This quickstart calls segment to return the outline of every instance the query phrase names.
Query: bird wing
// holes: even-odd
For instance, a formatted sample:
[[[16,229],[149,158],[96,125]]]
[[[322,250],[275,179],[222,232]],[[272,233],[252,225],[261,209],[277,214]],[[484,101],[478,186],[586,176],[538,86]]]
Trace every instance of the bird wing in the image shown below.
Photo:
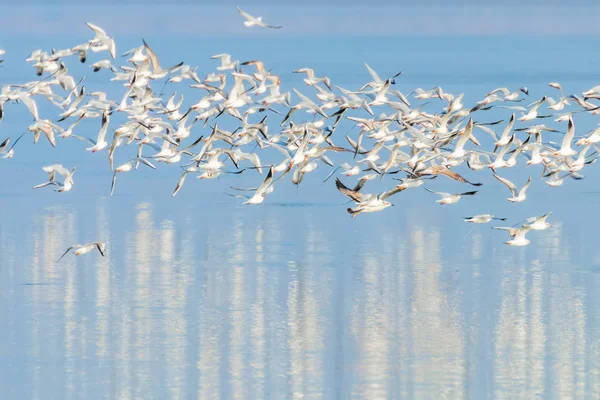
[[[111,196],[112,196],[114,192],[114,188],[116,183],[117,173],[119,173],[115,170],[113,174],[111,185],[111,193],[110,191]]]
[[[440,192],[436,192],[431,190],[426,187],[424,187],[425,190],[431,193],[436,194],[442,197],[448,197],[452,195],[450,193]]]
[[[246,157],[261,174],[262,174],[262,169],[260,160],[259,156],[255,153],[252,153]]]
[[[251,15],[246,12],[245,12],[238,7],[236,7],[239,13],[247,20],[253,22],[257,22],[257,19]]]
[[[478,193],[478,191],[469,191],[471,192],[466,192],[458,194],[461,196],[472,195],[474,195]]]
[[[365,61],[365,65],[369,73],[373,79],[375,83],[379,83],[383,81],[381,79],[378,75]]]
[[[493,174],[495,178],[508,187],[512,195],[512,196],[516,197],[517,195],[517,188],[515,184],[506,179],[499,176],[495,174]]]
[[[459,174],[455,172],[444,166],[433,166],[429,168],[432,175],[444,175],[452,179],[462,183],[468,183],[474,186],[479,186],[482,184],[476,183],[472,183],[467,180]]]
[[[573,116],[569,116],[568,128],[561,145],[561,148],[569,148],[574,137],[574,123],[572,117]]]
[[[160,66],[158,58],[156,55],[148,45],[145,41],[146,40],[142,39],[144,46],[152,65],[154,72],[159,72],[163,70]]]
[[[19,98],[28,109],[33,116],[36,121],[38,121],[39,117],[37,105],[33,99],[31,97],[24,93],[22,93],[19,97]]]
[[[154,165],[144,158],[138,157],[140,158],[135,158],[129,161],[134,162],[139,162],[153,169],[157,169],[156,168]]]
[[[380,194],[379,198],[382,200],[384,200],[389,197],[406,189],[406,186],[402,185],[398,185],[393,188],[387,191]]]
[[[112,58],[112,59],[116,59],[116,44],[114,40],[115,39],[110,39],[109,42],[108,47],[109,45],[109,52]]]
[[[515,240],[524,239],[526,234],[528,233],[531,228],[527,227],[528,228],[523,227],[523,228],[518,229],[514,236],[514,238]]]
[[[190,171],[185,171],[181,176],[178,182],[174,191],[171,196],[172,197],[174,197],[176,195],[183,185],[186,177],[189,172]]]
[[[66,177],[69,175],[70,171],[66,168],[64,167],[60,164],[55,164],[53,165],[47,166],[42,168],[43,170],[49,174],[49,176],[55,172],[60,174],[61,175]]]
[[[525,195],[525,194],[531,183],[533,178],[529,177],[526,183],[521,189],[519,192],[519,196]]]
[[[365,200],[362,194],[358,192],[351,190],[340,181],[339,178],[336,178],[336,186],[339,191],[353,200],[358,203],[359,203]]]
[[[74,249],[74,246],[72,246],[68,248],[61,256],[57,261],[57,264],[66,254],[70,253],[68,252]]]
[[[94,242],[91,244],[95,245],[98,250],[103,257],[105,256],[105,251],[104,253],[105,245],[103,242]]]
[[[318,107],[315,102],[306,96],[299,92],[294,88],[293,89],[294,91],[301,100],[306,103]]]
[[[265,193],[268,188],[272,183],[273,179],[273,167],[271,166],[267,175],[264,181],[259,187],[255,193],[255,196],[262,195],[264,196]]]
[[[98,39],[105,38],[107,38],[108,37],[105,31],[99,27],[89,22],[85,24],[91,29],[92,29]]]
[[[518,228],[508,227],[492,227],[492,229],[499,230],[503,230],[508,232],[512,239],[515,235],[519,230]]]
[[[108,129],[109,119],[109,114],[105,111],[102,116],[101,128],[98,134],[97,140],[96,143],[99,143],[105,140],[105,137]]]

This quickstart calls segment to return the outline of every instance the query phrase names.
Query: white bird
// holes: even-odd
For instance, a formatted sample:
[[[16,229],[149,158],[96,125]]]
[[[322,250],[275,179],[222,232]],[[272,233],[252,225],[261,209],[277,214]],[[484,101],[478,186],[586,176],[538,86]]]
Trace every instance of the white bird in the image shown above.
[[[114,39],[108,36],[104,30],[97,26],[91,23],[87,23],[87,25],[95,34],[95,38],[89,42],[90,48],[93,52],[98,52],[108,50],[112,58],[115,59],[116,57],[116,45]]]
[[[228,54],[219,54],[209,57],[212,59],[220,59],[221,63],[221,65],[216,69],[220,71],[228,70],[232,70],[236,69],[238,65],[238,61],[231,61],[231,56]]]
[[[340,167],[344,169],[344,172],[341,173],[347,176],[351,176],[356,175],[360,173],[360,166],[357,164],[353,167],[347,163],[343,163]]]
[[[90,66],[93,70],[93,72],[97,72],[101,70],[102,69],[108,69],[112,72],[115,73],[119,71],[112,65],[112,64],[110,60],[102,60],[95,63]]]
[[[257,188],[253,196],[251,197],[236,195],[234,197],[242,197],[247,200],[244,204],[261,204],[265,198],[268,193],[272,192],[273,179],[273,175],[274,171],[273,167],[270,167],[269,171],[265,179],[261,185]]]
[[[96,152],[102,150],[109,146],[105,139],[106,134],[108,129],[109,119],[109,113],[105,111],[102,115],[101,127],[96,140],[91,139],[87,139],[93,146],[85,149],[89,151]]]
[[[76,168],[74,168],[70,171],[66,168],[59,164],[53,164],[55,165],[45,166],[41,168],[47,173],[49,177],[49,181],[45,183],[37,185],[33,187],[35,189],[47,186],[52,184],[58,186],[57,192],[66,192],[71,190],[74,183],[73,178]],[[62,175],[65,178],[62,184],[56,180],[56,174]]]
[[[313,69],[309,68],[299,68],[301,69],[294,70],[293,73],[304,73],[308,76],[302,80],[307,84],[305,85],[313,86],[320,82],[322,82],[326,85],[329,90],[331,90],[331,83],[329,78],[325,76],[326,77],[316,77]]]
[[[512,197],[506,199],[509,201],[515,203],[524,201],[527,197],[526,192],[530,185],[532,180],[530,176],[526,183],[521,189],[521,190],[517,192],[517,188],[515,184],[506,179],[499,176],[495,174],[493,174],[495,178],[499,180],[502,183],[507,186],[511,193]]]
[[[538,114],[537,110],[543,103],[547,101],[547,96],[544,96],[542,99],[532,104],[532,106],[527,113],[522,115],[519,119],[521,121],[527,121],[532,120],[538,118],[545,118],[550,116],[538,116]]]
[[[75,256],[77,256],[88,253],[95,249],[97,249],[104,258],[106,246],[105,242],[99,242],[94,242],[87,244],[82,245],[76,244],[68,248],[57,261],[58,262],[67,254],[74,249]]]
[[[480,214],[482,215],[478,215],[470,217],[465,217],[464,220],[466,222],[481,224],[487,223],[493,220],[497,220],[504,221],[507,219],[505,218],[499,218],[494,216],[490,214]]]
[[[553,153],[556,156],[561,156],[566,157],[571,156],[577,153],[576,151],[572,149],[571,144],[573,140],[574,136],[574,124],[573,119],[571,114],[568,120],[568,128],[566,133],[564,136],[560,149]]]
[[[526,223],[523,224],[523,227],[527,227],[533,230],[544,230],[553,226],[545,220],[552,214],[552,212],[548,212],[548,213],[538,217],[531,217],[526,220]]]
[[[394,205],[390,202],[385,200],[391,196],[405,190],[406,186],[398,185],[389,190],[376,195],[372,194],[365,194],[349,188],[343,184],[340,180],[336,178],[336,186],[340,192],[347,196],[357,203],[357,206],[353,208],[348,208],[347,211],[352,217],[355,217],[361,213],[367,213],[380,211]]]
[[[510,240],[504,243],[513,246],[518,246],[520,247],[525,246],[531,243],[532,242],[525,237],[528,232],[529,232],[531,228],[527,227],[522,227],[516,231],[514,235]]]
[[[281,26],[275,26],[266,24],[262,19],[262,17],[255,17],[242,10],[238,7],[236,7],[238,11],[238,12],[247,20],[243,22],[246,27],[254,27],[254,26],[270,28],[275,29],[280,29],[283,27]]]
[[[504,243],[513,246],[525,246],[531,243],[530,240],[526,239],[525,235],[532,229],[524,226],[520,228],[510,227],[492,227],[492,229],[499,230],[503,230],[508,232],[511,238],[512,239]]]
[[[466,192],[458,194],[453,194],[441,192],[436,192],[429,189],[425,187],[426,190],[432,193],[439,195],[441,199],[435,201],[443,205],[448,204],[452,204],[457,202],[464,196],[470,195],[474,195],[478,193],[478,191],[474,191]]]

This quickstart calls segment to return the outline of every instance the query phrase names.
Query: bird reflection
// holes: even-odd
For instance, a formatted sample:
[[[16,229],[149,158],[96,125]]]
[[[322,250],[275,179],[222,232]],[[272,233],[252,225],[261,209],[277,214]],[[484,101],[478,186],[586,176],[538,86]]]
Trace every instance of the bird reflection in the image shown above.
[[[285,217],[274,207],[261,214],[229,213],[216,225],[190,214],[184,222],[147,202],[117,211],[105,201],[92,205],[94,219],[80,218],[91,213],[56,205],[33,214],[31,229],[14,233],[0,225],[0,250],[8,254],[0,287],[10,311],[3,337],[11,338],[3,348],[9,355],[13,348],[26,349],[27,364],[17,365],[30,383],[26,391],[11,397],[28,398],[95,396],[97,391],[107,398],[245,398],[330,397],[387,398],[537,398],[553,392],[562,398],[596,398],[600,393],[594,378],[600,373],[598,303],[593,276],[576,274],[579,258],[568,244],[569,231],[558,223],[527,248],[499,255],[492,240],[478,231],[446,238],[435,221],[409,216],[405,222],[369,226],[342,242],[335,239],[341,228],[321,223],[317,209]],[[56,256],[81,236],[98,236],[115,243],[105,257],[69,258],[57,266]],[[24,287],[22,299],[12,299],[15,282],[43,283]],[[15,251],[20,240],[28,247],[25,255]],[[107,383],[92,387],[91,380]],[[25,322],[15,316],[18,310]]]

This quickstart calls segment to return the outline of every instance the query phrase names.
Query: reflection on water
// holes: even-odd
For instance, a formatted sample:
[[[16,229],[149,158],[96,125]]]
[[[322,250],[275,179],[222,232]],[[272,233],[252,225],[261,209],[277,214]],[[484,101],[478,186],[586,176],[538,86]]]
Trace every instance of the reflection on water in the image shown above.
[[[564,246],[569,233],[559,224],[525,249],[507,249],[477,229],[448,239],[441,224],[408,216],[405,221],[390,226],[384,218],[367,223],[352,235],[339,236],[342,229],[352,229],[345,218],[339,224],[322,222],[329,209],[311,208],[292,215],[282,208],[266,207],[254,214],[239,209],[220,211],[217,219],[185,212],[170,215],[148,202],[115,212],[104,199],[86,208],[53,206],[25,218],[24,229],[0,225],[0,314],[6,323],[0,334],[0,391],[12,398],[350,398],[531,398],[552,396],[560,398],[596,398],[600,396],[600,298],[597,293],[598,275],[582,268],[577,254]],[[71,243],[99,238],[109,242],[106,258],[94,253],[80,257],[70,255],[58,264],[56,260]]]

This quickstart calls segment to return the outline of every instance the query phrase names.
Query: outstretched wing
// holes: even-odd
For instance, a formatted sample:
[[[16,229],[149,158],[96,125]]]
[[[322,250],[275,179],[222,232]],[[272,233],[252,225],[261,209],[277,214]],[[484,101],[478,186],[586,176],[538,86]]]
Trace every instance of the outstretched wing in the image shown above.
[[[379,197],[382,200],[384,200],[389,197],[406,189],[406,186],[402,185],[398,185],[393,188],[392,189],[382,193]]]
[[[273,175],[274,171],[272,166],[271,166],[267,175],[264,181],[259,187],[256,192],[255,195],[264,195],[266,191],[272,183],[273,181]]]
[[[364,199],[362,194],[358,192],[351,190],[340,181],[339,178],[336,178],[336,186],[339,191],[353,200],[358,203],[362,202]]]
[[[67,254],[72,250],[75,248],[72,246],[68,248],[61,256],[57,261],[58,262]]]
[[[148,45],[145,41],[146,40],[142,39],[146,52],[147,53],[150,60],[155,73],[162,71],[162,69],[160,66],[158,58],[156,55]]]
[[[431,174],[438,175],[444,175],[452,179],[462,183],[467,183],[473,186],[481,186],[481,183],[473,183],[469,181],[459,174],[455,172],[444,166],[434,166],[430,168]]]
[[[97,38],[104,38],[108,37],[104,30],[97,26],[91,23],[86,23],[87,26],[91,29],[92,29],[95,34]]]
[[[249,21],[256,22],[256,18],[240,9],[239,7],[236,7],[238,11],[245,19]]]
[[[153,169],[156,169],[156,167],[147,160],[145,158],[141,158],[135,158],[130,161],[137,162],[139,162]]]
[[[373,79],[375,83],[379,83],[383,81],[382,80],[374,70],[365,62],[365,65],[369,73]]]
[[[117,175],[118,171],[115,170],[113,174],[113,176],[111,186],[111,191],[110,193],[112,197],[114,190],[114,189],[116,182]]]
[[[102,256],[105,257],[104,247],[104,243],[100,242],[95,242],[92,244],[94,244]]]
[[[513,196],[517,196],[517,188],[515,184],[506,179],[499,176],[495,174],[493,174],[495,178],[508,187],[512,195]]]

